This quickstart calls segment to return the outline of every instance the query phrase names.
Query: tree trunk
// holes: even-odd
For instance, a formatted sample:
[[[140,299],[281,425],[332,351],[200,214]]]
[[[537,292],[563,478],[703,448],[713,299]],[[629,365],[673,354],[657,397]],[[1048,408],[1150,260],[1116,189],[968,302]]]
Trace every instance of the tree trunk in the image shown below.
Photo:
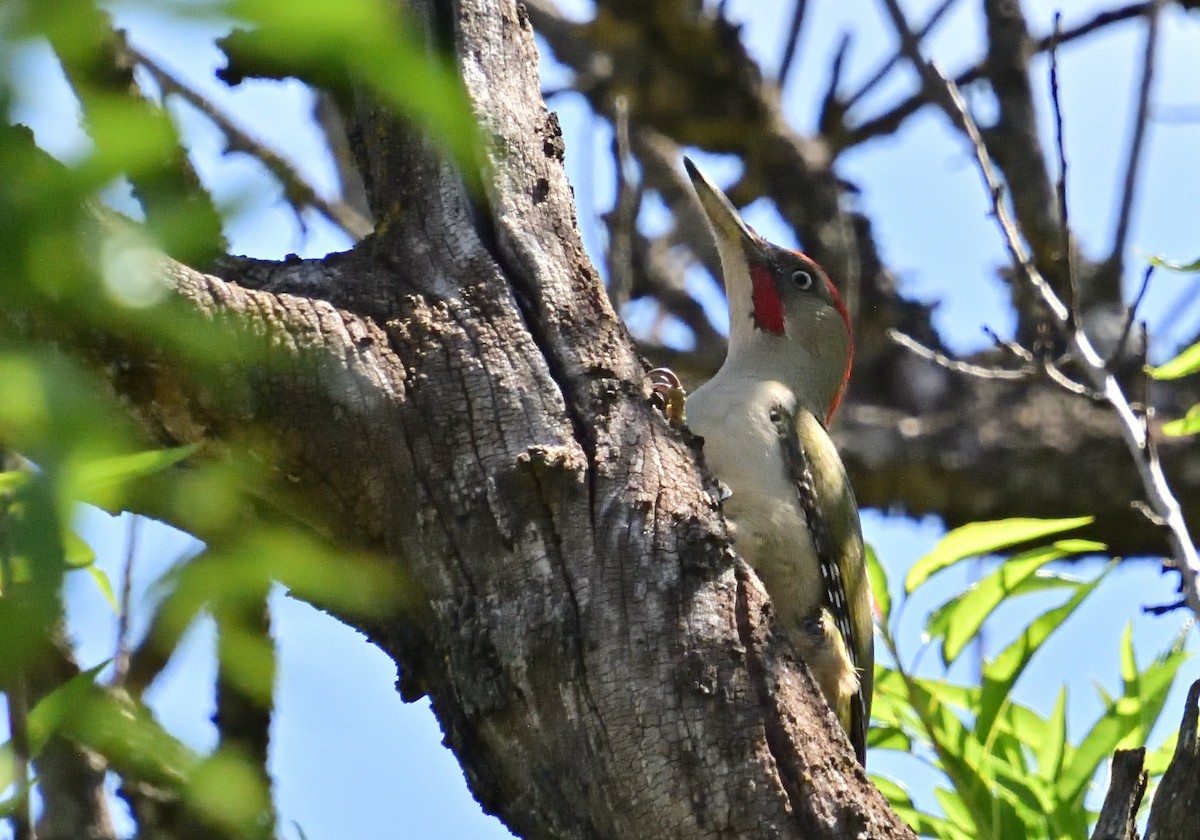
[[[197,381],[170,359],[112,335],[46,333],[98,364],[153,436],[164,442],[204,441],[213,451],[265,431],[294,513],[351,544],[369,546],[394,561],[412,587],[407,609],[388,625],[365,628],[372,640],[396,659],[407,696],[427,693],[476,797],[516,832],[529,838],[912,837],[863,772],[803,666],[771,640],[766,593],[731,550],[714,489],[698,469],[693,443],[670,429],[646,399],[644,368],[579,242],[558,124],[540,99],[531,24],[516,3],[475,0],[451,4],[430,1],[420,16],[428,35],[452,33],[458,68],[489,143],[476,164],[485,190],[475,194],[425,137],[365,97],[357,104],[352,134],[378,230],[350,252],[318,261],[221,259],[211,275],[164,262],[182,303],[273,349],[273,360],[217,385]]]
[[[430,41],[452,52],[488,144],[464,177],[414,127],[364,96],[356,104],[351,133],[377,230],[350,252],[315,261],[222,258],[208,274],[164,261],[181,303],[272,349],[272,361],[214,386],[165,356],[114,335],[63,334],[60,325],[28,326],[97,364],[153,437],[164,443],[203,442],[214,452],[266,436],[291,512],[349,544],[368,547],[393,562],[410,586],[395,620],[362,628],[398,664],[406,697],[427,694],[477,799],[516,833],[527,838],[912,837],[867,778],[803,665],[771,638],[769,604],[759,581],[731,550],[714,487],[698,466],[696,440],[672,430],[648,402],[640,359],[583,250],[562,165],[563,137],[538,94],[537,62],[529,20],[515,0],[426,0],[416,11]],[[914,466],[946,499],[961,498],[934,454],[913,449]],[[870,429],[919,449],[927,439],[860,416],[861,459],[871,458]],[[887,495],[863,480],[860,493]]]

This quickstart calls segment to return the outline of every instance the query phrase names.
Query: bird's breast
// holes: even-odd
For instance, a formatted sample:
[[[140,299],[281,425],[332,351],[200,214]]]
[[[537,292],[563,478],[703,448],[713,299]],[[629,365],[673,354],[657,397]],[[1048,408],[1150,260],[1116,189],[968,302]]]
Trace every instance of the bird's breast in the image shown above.
[[[822,591],[813,543],[792,479],[787,475],[778,435],[770,413],[775,406],[794,409],[795,399],[790,390],[778,382],[725,383],[717,377],[689,397],[687,407],[689,428],[704,439],[703,453],[709,469],[730,491],[723,508],[734,529],[735,543],[739,553],[757,570],[786,624],[788,612],[802,617],[814,609]]]

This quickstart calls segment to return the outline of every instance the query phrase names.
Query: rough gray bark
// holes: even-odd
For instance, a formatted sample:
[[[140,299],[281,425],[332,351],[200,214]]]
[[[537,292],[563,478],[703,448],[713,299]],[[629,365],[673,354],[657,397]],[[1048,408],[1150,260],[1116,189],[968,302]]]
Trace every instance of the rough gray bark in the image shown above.
[[[1200,680],[1190,687],[1182,717],[1176,749],[1171,763],[1154,793],[1154,801],[1148,818],[1146,840],[1193,840],[1200,835],[1200,822],[1196,821],[1200,806],[1200,751],[1197,738],[1197,722],[1200,711]],[[1137,821],[1138,813],[1147,784],[1147,775],[1144,769],[1145,749],[1140,748],[1132,750],[1117,750],[1112,761],[1110,785],[1091,840],[1138,840]]]
[[[531,838],[798,837],[912,837],[865,776],[805,670],[770,638],[766,593],[731,551],[714,492],[697,467],[694,447],[650,407],[642,378],[645,370],[579,243],[557,124],[538,96],[532,29],[515,2],[469,1],[423,7],[429,33],[451,34],[465,85],[490,144],[477,164],[486,192],[475,195],[425,138],[364,96],[353,114],[355,150],[379,230],[349,253],[314,262],[224,259],[207,274],[164,261],[182,304],[271,349],[271,361],[214,383],[190,378],[185,366],[114,335],[64,334],[60,324],[42,326],[62,346],[97,363],[152,436],[163,442],[199,441],[218,453],[249,429],[268,432],[282,487],[312,525],[393,559],[412,586],[407,609],[390,624],[364,628],[373,641],[396,658],[407,694],[427,693],[476,797],[520,835]]]
[[[1095,828],[1090,840],[1138,840],[1137,817],[1147,783],[1147,775],[1143,769],[1145,754],[1144,747],[1131,750],[1118,750],[1114,755],[1111,766],[1111,782]]]
[[[1196,818],[1200,808],[1200,739],[1198,735],[1198,718],[1200,714],[1200,681],[1196,681],[1189,690],[1180,728],[1175,754],[1156,792],[1147,827],[1146,840],[1192,840],[1200,835],[1200,826]]]
[[[869,783],[805,671],[769,637],[769,608],[758,580],[732,555],[713,489],[697,467],[695,443],[671,431],[647,402],[641,363],[579,243],[557,124],[539,99],[529,20],[514,2],[427,3],[427,28],[451,37],[468,92],[492,144],[477,165],[486,193],[474,194],[422,136],[364,97],[353,115],[356,157],[379,230],[349,253],[318,261],[222,259],[208,275],[177,264],[165,264],[185,305],[273,348],[273,363],[212,387],[161,356],[112,336],[54,334],[60,344],[98,363],[153,437],[168,444],[199,440],[218,453],[247,428],[269,431],[285,496],[312,525],[393,559],[411,585],[410,598],[394,622],[363,628],[399,664],[406,694],[428,693],[477,798],[525,837],[912,837]],[[951,506],[963,462],[910,449],[913,485],[946,495],[936,503]],[[851,414],[846,430],[862,422],[862,459],[890,445],[870,437],[899,429],[899,440],[933,445],[892,418]]]

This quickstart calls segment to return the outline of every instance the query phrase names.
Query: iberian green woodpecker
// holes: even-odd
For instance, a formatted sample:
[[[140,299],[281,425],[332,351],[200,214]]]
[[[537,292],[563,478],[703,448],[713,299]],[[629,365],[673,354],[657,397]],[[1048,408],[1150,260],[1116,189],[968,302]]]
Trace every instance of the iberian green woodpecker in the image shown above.
[[[773,601],[776,623],[807,663],[829,704],[847,732],[860,762],[864,762],[873,683],[873,614],[857,505],[843,465],[826,428],[846,388],[854,352],[848,312],[824,271],[808,256],[770,244],[745,224],[725,195],[686,158],[684,162],[713,232],[720,255],[730,313],[728,354],[719,372],[686,399],[687,426],[704,440],[703,451],[710,470],[730,490],[724,509],[733,525],[736,547],[760,577]]]

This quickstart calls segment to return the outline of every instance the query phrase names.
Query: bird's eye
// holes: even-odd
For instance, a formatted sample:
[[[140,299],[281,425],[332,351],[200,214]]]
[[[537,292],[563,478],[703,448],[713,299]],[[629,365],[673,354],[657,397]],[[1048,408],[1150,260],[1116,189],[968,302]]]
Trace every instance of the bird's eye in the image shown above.
[[[802,291],[807,291],[813,286],[813,278],[810,273],[802,269],[797,269],[791,275],[791,281]]]

